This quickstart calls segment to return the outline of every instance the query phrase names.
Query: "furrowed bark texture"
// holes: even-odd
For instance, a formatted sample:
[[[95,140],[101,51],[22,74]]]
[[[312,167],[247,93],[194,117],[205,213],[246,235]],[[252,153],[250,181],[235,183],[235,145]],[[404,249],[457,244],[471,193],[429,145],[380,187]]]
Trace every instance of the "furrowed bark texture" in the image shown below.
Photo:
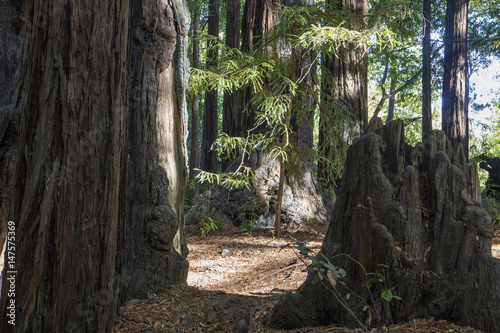
[[[189,181],[195,180],[197,172],[195,169],[200,168],[200,153],[199,130],[199,96],[197,92],[193,98],[192,102],[191,123],[191,129],[190,133],[191,137],[191,147],[189,157]],[[200,43],[198,39],[200,24],[200,18],[201,4],[196,4],[193,15],[193,37],[192,41],[193,45],[193,59],[192,68],[199,68],[200,48]],[[194,181],[194,188],[192,197],[197,197],[199,194],[199,185],[198,181]]]
[[[445,32],[445,48],[442,104],[442,128],[451,142],[453,147],[461,143],[465,151],[465,155],[468,159],[468,135],[469,131],[468,114],[469,85],[468,78],[467,33],[469,0],[456,0],[447,2],[447,6]]]
[[[358,47],[348,44],[343,47],[339,48],[337,55],[325,56],[324,71],[327,73],[324,88],[325,93],[330,97],[331,101],[341,107],[347,108],[350,114],[353,123],[352,134],[349,138],[349,143],[354,138],[359,137],[364,134],[365,128],[368,124],[368,97],[367,74],[367,60],[366,53],[363,47]],[[362,29],[365,27],[364,18],[368,10],[367,0],[342,0],[336,4],[339,10],[350,10],[357,15],[350,18],[348,25],[350,29]],[[333,112],[336,112],[335,107]]]
[[[240,102],[241,98],[242,90],[236,90],[230,93],[226,92],[224,94],[223,107],[223,123],[222,128],[223,132],[233,137],[239,135],[241,131],[240,121],[243,108]],[[229,47],[239,49],[240,43],[241,9],[240,0],[227,0],[226,7],[226,45]],[[222,171],[226,170],[231,161],[223,158],[222,165]]]
[[[217,138],[218,134],[218,94],[217,90],[212,90],[205,93],[202,136],[201,151],[201,168],[206,171],[213,172],[217,172],[218,158],[217,150],[211,150],[213,144]],[[208,17],[208,34],[212,36],[218,37],[219,35],[220,4],[219,0],[210,0],[208,7],[209,16]],[[207,60],[206,67],[209,69],[218,65],[218,48],[211,45],[207,51]]]
[[[339,47],[336,55],[325,55],[322,65],[322,80],[321,87],[323,104],[320,108],[320,127],[318,144],[326,159],[332,159],[333,151],[339,148],[332,142],[338,142],[341,135],[347,144],[351,143],[353,139],[364,134],[368,123],[368,98],[367,59],[365,49],[348,43],[344,47]],[[368,10],[367,0],[343,0],[328,2],[339,10],[351,10],[353,14],[348,18],[347,25],[350,29],[365,29],[365,16]],[[323,178],[328,185],[333,186],[334,182],[329,173],[328,164],[324,162],[318,164],[318,178]],[[334,118],[344,123],[343,133],[337,135],[332,129],[340,126],[331,123]],[[353,127],[346,126],[349,118]]]
[[[354,141],[348,152],[343,180],[328,231],[320,252],[335,266],[345,269],[347,279],[336,278],[325,270],[319,270],[322,278],[317,284],[313,283],[317,271],[310,271],[307,279],[297,293],[286,296],[274,309],[270,319],[271,326],[287,328],[335,323],[345,326],[368,328],[421,318],[445,319],[463,325],[470,325],[488,332],[498,332],[500,328],[500,261],[491,257],[492,222],[486,211],[470,197],[472,190],[467,175],[472,166],[468,164],[461,146],[453,150],[443,131],[431,131],[425,144],[419,144],[414,148],[403,146],[403,121],[393,121],[376,133],[368,134]],[[383,282],[375,282],[368,288],[362,286],[377,270],[384,275]],[[403,300],[393,299],[389,302],[381,299],[381,293],[386,287]],[[323,260],[319,254],[317,259]]]
[[[20,140],[15,182],[8,218],[16,223],[16,238],[15,285],[16,327],[7,323],[8,282],[9,274],[4,274],[1,307],[0,332],[102,332],[111,331],[118,303],[120,260],[126,193],[124,175],[126,168],[127,98],[129,51],[129,30],[130,4],[126,1],[30,1],[26,10],[26,41],[24,45],[22,61],[23,77],[20,101],[22,112],[20,123]]]
[[[423,32],[424,36],[422,44],[422,140],[425,140],[426,136],[432,129],[432,96],[431,73],[431,0],[423,0]]]
[[[255,51],[260,47],[264,47],[264,51],[271,46],[265,47],[267,36],[274,28],[278,15],[276,10],[281,2],[278,0],[246,0],[244,8],[242,22],[241,45],[241,50],[247,53],[251,53]],[[255,125],[255,110],[250,106],[248,111],[242,112],[235,131],[236,135],[246,138],[248,134],[248,130],[253,129],[252,134],[254,134],[265,131],[264,126],[254,129]],[[247,87],[240,93],[240,103],[237,109],[243,110],[253,97],[251,88]],[[254,152],[250,158],[249,165],[255,169],[261,165],[263,156],[262,152]]]
[[[21,18],[22,12],[21,3],[17,1],[11,0],[0,3],[0,40],[0,145],[0,167],[2,171],[0,178],[0,252],[6,237],[9,207],[10,200],[15,178],[15,164],[17,156],[17,144],[19,133],[19,124],[20,108],[16,105],[18,98],[20,55],[20,51],[22,46],[23,40],[21,36],[22,22]]]
[[[123,257],[124,279],[121,297],[123,301],[133,298],[146,298],[149,294],[162,292],[174,284],[186,282],[188,264],[185,258],[187,254],[183,231],[183,216],[185,189],[187,179],[186,152],[185,142],[187,113],[184,94],[188,76],[189,66],[187,62],[187,34],[190,22],[186,1],[155,1],[145,0],[134,2],[132,29],[134,38],[132,46],[130,111],[128,212],[125,236],[125,249]]]

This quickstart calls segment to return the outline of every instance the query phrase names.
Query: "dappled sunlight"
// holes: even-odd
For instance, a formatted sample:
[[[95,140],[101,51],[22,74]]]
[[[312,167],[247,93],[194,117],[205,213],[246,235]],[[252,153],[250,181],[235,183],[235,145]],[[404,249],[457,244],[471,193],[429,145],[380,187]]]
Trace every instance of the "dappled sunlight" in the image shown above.
[[[285,238],[279,239],[274,238],[269,230],[258,230],[252,236],[222,232],[201,241],[197,236],[188,236],[188,245],[190,252],[188,258],[190,266],[187,284],[206,290],[220,290],[227,292],[242,294],[267,294],[277,292],[293,291],[299,287],[305,279],[307,275],[304,264],[297,255],[296,242],[305,242],[309,248],[316,252],[320,249],[322,237],[314,233],[286,233]]]

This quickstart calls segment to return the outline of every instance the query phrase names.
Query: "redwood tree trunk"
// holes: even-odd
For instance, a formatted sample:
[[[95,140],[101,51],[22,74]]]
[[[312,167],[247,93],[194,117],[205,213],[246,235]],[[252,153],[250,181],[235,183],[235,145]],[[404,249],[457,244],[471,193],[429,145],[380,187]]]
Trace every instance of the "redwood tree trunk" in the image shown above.
[[[203,170],[211,172],[217,172],[217,162],[218,156],[216,151],[211,149],[213,144],[217,138],[218,132],[218,93],[216,89],[205,93],[205,99],[203,119],[201,154],[201,166]],[[219,15],[220,5],[219,0],[209,0],[208,13],[208,35],[219,37]],[[218,48],[212,45],[207,52],[207,68],[216,67],[218,63]]]
[[[194,182],[194,197],[199,196],[199,184],[195,179],[197,172],[194,170],[200,168],[200,156],[199,133],[199,95],[197,92],[193,98],[192,104],[191,121],[191,146],[189,158],[189,180]],[[193,32],[192,36],[193,50],[193,55],[192,68],[199,68],[200,49],[200,44],[198,38],[200,26],[200,18],[201,4],[196,2],[193,15]]]
[[[469,0],[449,0],[447,4],[445,34],[445,48],[442,104],[442,127],[453,147],[461,143],[468,159],[468,133],[469,129],[468,114],[468,100],[469,96],[467,42],[468,10]]]
[[[320,122],[319,145],[326,159],[332,159],[332,153],[339,147],[333,147],[335,141],[339,141],[341,135],[349,145],[354,138],[359,137],[363,134],[368,123],[368,97],[367,60],[364,48],[348,44],[337,49],[337,55],[324,55],[322,75],[322,105],[320,109]],[[328,2],[339,10],[350,10],[357,15],[351,16],[348,26],[352,29],[363,29],[368,6],[367,0],[344,0]],[[334,181],[329,174],[331,167],[328,163],[318,163],[318,177],[325,179],[326,184],[332,186]],[[337,133],[335,139],[335,133],[332,129],[331,119],[335,118],[340,120],[347,117],[351,120],[351,126],[348,126],[346,121],[341,133]]]
[[[21,36],[22,22],[22,3],[13,0],[0,3],[0,40],[0,92],[0,135],[0,167],[2,171],[0,178],[0,251],[3,246],[7,232],[7,225],[10,199],[15,179],[15,163],[17,156],[17,143],[19,135],[19,117],[20,109],[17,104],[19,81],[20,52],[23,40]]]
[[[26,2],[26,39],[22,60],[23,74],[20,99],[21,114],[19,151],[9,217],[16,225],[15,260],[3,276],[0,310],[0,331],[37,332],[110,332],[118,303],[120,264],[127,192],[125,178],[127,155],[126,143],[129,48],[129,31],[130,3],[126,1],[86,1],[72,2],[55,0]],[[15,300],[15,327],[7,321],[11,300]],[[15,278],[15,298],[8,294]]]
[[[426,139],[427,134],[432,130],[432,101],[431,70],[431,0],[423,0],[423,30],[424,34],[422,50],[422,142]]]
[[[277,0],[246,0],[243,13],[242,26],[241,49],[243,52],[252,53],[265,42],[266,35],[273,30],[277,18],[277,14],[275,10],[281,1]],[[240,126],[241,130],[239,134],[241,136],[246,137],[247,131],[255,126],[255,113],[253,109],[248,112],[241,115]],[[252,98],[252,93],[250,88],[246,88],[242,94],[241,100],[239,108],[243,110],[246,105]]]
[[[145,0],[134,2],[132,28],[134,38],[132,46],[129,136],[129,157],[128,212],[125,233],[125,246],[123,258],[123,289],[121,293],[122,302],[132,298],[146,298],[148,294],[161,293],[174,284],[184,282],[187,276],[186,247],[184,243],[183,224],[185,188],[187,179],[186,152],[185,142],[187,114],[184,92],[187,81],[187,34],[189,27],[189,15],[187,7],[182,0],[173,1],[171,5],[161,6],[156,1]]]
[[[233,137],[238,135],[241,130],[240,120],[243,107],[240,102],[242,90],[237,90],[230,93],[226,92],[224,94],[223,107],[223,127],[222,125],[223,132]],[[240,0],[227,0],[226,5],[226,46],[233,48],[239,48],[240,44],[240,29],[241,21]],[[224,159],[222,162],[222,170],[225,171],[231,161]]]

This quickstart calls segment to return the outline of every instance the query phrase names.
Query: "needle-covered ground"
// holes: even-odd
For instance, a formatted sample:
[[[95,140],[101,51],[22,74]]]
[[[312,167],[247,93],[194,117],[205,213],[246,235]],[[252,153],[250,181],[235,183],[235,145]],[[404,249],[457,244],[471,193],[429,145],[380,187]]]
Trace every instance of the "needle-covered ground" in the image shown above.
[[[122,306],[113,332],[173,332],[284,332],[266,327],[261,321],[272,308],[283,293],[295,291],[306,278],[305,263],[298,254],[297,243],[301,243],[315,251],[319,251],[327,227],[303,228],[286,232],[283,238],[276,239],[270,229],[254,230],[251,235],[240,234],[237,229],[217,231],[205,238],[201,238],[197,235],[187,235],[189,253],[188,258],[190,266],[187,284],[178,286],[161,295],[152,295],[146,300],[132,300]],[[468,327],[462,327],[442,321],[427,319],[398,325],[378,328],[376,332],[481,332]],[[303,328],[292,332],[364,332],[360,329],[351,330],[335,326]],[[492,251],[493,255],[500,259],[500,231],[497,230]]]

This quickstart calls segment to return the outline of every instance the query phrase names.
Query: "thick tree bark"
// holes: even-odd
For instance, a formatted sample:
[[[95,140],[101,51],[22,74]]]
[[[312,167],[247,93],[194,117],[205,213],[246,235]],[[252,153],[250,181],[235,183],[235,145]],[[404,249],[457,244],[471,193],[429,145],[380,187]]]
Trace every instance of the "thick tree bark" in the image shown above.
[[[326,56],[324,63],[324,70],[330,82],[324,84],[325,92],[330,95],[333,102],[336,102],[349,110],[353,124],[352,133],[349,137],[348,142],[350,143],[353,138],[360,137],[364,132],[365,128],[368,124],[368,113],[367,58],[364,48],[351,45],[347,45],[338,50],[338,55]],[[349,27],[352,29],[362,29],[365,27],[364,18],[368,10],[367,0],[344,0],[335,3],[339,10],[351,10],[359,17],[353,17]],[[333,112],[336,112],[335,107],[333,107]]]
[[[427,134],[432,130],[432,97],[431,74],[431,0],[423,0],[423,33],[424,35],[422,49],[422,142],[426,139]]]
[[[126,200],[125,176],[127,156],[126,141],[129,50],[129,28],[130,6],[128,1],[98,1],[72,2],[55,0],[26,2],[26,41],[23,52],[22,65],[20,138],[14,190],[12,196],[9,217],[15,224],[16,248],[15,261],[3,277],[0,310],[0,331],[5,332],[110,332],[118,303],[119,279]],[[6,319],[11,311],[6,307],[15,299],[15,326],[11,326]],[[8,295],[15,278],[15,298]]]
[[[9,207],[10,200],[15,178],[15,164],[17,156],[17,143],[19,135],[19,124],[20,108],[16,105],[18,98],[20,55],[23,40],[21,36],[22,22],[22,3],[13,0],[0,3],[0,40],[0,90],[2,93],[0,95],[0,167],[2,171],[0,178],[0,251],[4,244],[7,233],[7,227]]]
[[[350,147],[346,160],[345,173],[328,231],[317,260],[345,270],[346,279],[336,275],[326,266],[318,269],[310,268],[308,278],[295,295],[287,295],[275,308],[271,316],[271,325],[287,328],[335,323],[345,326],[357,326],[365,329],[423,317],[448,320],[464,325],[470,325],[488,332],[500,331],[500,314],[498,310],[500,303],[500,261],[491,257],[491,243],[493,228],[490,217],[480,204],[470,198],[476,191],[470,188],[467,176],[470,168],[461,147],[453,150],[443,131],[431,131],[426,142],[411,149],[403,145],[403,121],[394,121],[378,132],[363,136]],[[382,300],[381,294],[388,291],[402,299]],[[381,273],[368,287],[363,284],[369,282],[375,272]],[[322,277],[314,284],[316,276]]]
[[[447,4],[445,32],[445,44],[444,67],[443,83],[442,106],[442,128],[451,142],[453,147],[461,143],[468,159],[468,132],[469,128],[468,113],[468,103],[469,95],[467,41],[468,12],[469,0],[449,0]]]
[[[216,151],[211,149],[213,144],[217,138],[218,132],[218,93],[216,89],[205,93],[205,102],[204,106],[202,138],[201,153],[201,166],[204,171],[215,172],[217,171],[218,155]],[[219,33],[219,16],[220,5],[219,0],[209,0],[208,13],[209,11],[208,22],[208,34],[212,36],[218,37]],[[217,67],[218,62],[218,48],[211,45],[207,52],[207,68]]]
[[[343,137],[349,145],[355,137],[359,137],[363,134],[368,123],[368,98],[367,57],[363,48],[347,44],[337,50],[337,55],[325,55],[322,65],[322,100],[323,104],[320,108],[320,126],[319,145],[327,159],[334,148],[330,146],[332,131],[325,125],[332,116],[324,113],[342,114],[347,112],[352,122],[352,127],[345,125]],[[339,2],[335,1],[328,2],[339,10],[351,10],[355,15],[350,18],[349,29],[363,29],[365,25],[364,20],[368,9],[367,0],[343,0]],[[328,164],[320,163],[318,167],[318,177],[326,180],[327,184],[333,185],[333,180],[328,175]]]
[[[199,96],[197,92],[193,98],[192,104],[191,121],[191,146],[189,158],[189,180],[194,182],[194,197],[199,196],[199,184],[195,179],[197,172],[194,170],[200,168],[200,156],[199,133]],[[193,15],[193,33],[192,37],[193,49],[193,59],[192,68],[199,68],[200,49],[200,43],[198,39],[200,24],[200,18],[201,4],[196,3]]]
[[[242,90],[237,90],[230,93],[226,92],[224,94],[223,107],[223,127],[222,125],[223,132],[232,137],[239,135],[241,131],[240,125],[239,125],[243,107],[240,102]],[[239,49],[240,45],[240,31],[241,19],[240,0],[227,0],[226,5],[226,46]],[[231,162],[225,158],[222,162],[222,170],[225,171]]]
[[[280,4],[280,0],[246,0],[243,13],[242,26],[241,51],[248,53],[252,53],[260,47],[266,49],[265,45],[267,40],[268,35],[274,28],[277,18],[276,8]],[[241,114],[241,118],[239,128],[236,132],[238,136],[247,137],[247,131],[255,127],[255,110],[251,109]],[[252,93],[250,88],[246,88],[241,94],[239,109],[243,110],[247,104],[252,98]],[[262,161],[262,154],[257,152],[251,157],[250,165],[255,168],[260,166]],[[260,128],[253,131],[253,133],[264,131],[264,128]]]
[[[189,27],[189,12],[183,0],[175,0],[170,4],[162,5],[154,1],[145,0],[134,2],[132,28],[135,39],[132,46],[130,108],[128,212],[125,234],[125,247],[123,258],[123,289],[121,295],[122,301],[134,298],[146,298],[148,294],[161,293],[174,284],[184,282],[187,276],[186,247],[184,243],[183,224],[185,188],[187,179],[187,170],[185,161],[186,151],[185,142],[187,113],[184,94],[189,66],[187,60],[187,34]]]

